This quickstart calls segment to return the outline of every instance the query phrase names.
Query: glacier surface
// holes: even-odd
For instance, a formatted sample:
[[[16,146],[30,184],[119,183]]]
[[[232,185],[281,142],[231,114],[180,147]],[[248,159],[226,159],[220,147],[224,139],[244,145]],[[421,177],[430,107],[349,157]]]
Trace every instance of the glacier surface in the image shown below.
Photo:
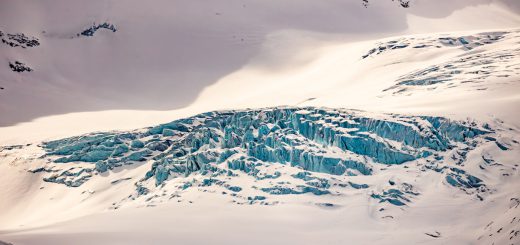
[[[337,176],[343,175],[352,176],[372,175],[375,167],[405,164],[420,159],[430,159],[424,169],[445,173],[445,181],[453,187],[485,191],[485,184],[478,178],[458,168],[435,165],[444,159],[439,153],[465,147],[458,156],[459,162],[463,162],[466,150],[475,145],[475,139],[493,132],[487,125],[479,125],[475,123],[454,121],[440,117],[418,116],[407,116],[391,114],[371,114],[360,111],[309,107],[301,108],[288,107],[247,110],[209,112],[148,128],[127,132],[101,132],[46,142],[42,146],[51,161],[47,166],[33,170],[31,172],[48,174],[43,181],[63,184],[70,187],[78,187],[97,175],[113,171],[128,165],[149,163],[149,169],[141,179],[135,183],[137,196],[146,195],[154,188],[159,188],[173,178],[186,180],[180,188],[184,190],[196,184],[188,178],[194,172],[206,177],[201,181],[200,186],[220,185],[233,193],[239,193],[243,187],[232,185],[216,177],[223,176],[233,177],[240,173],[247,174],[258,180],[275,180],[284,175],[279,171],[266,171],[266,167],[278,164],[294,167],[302,170],[289,177],[302,180],[304,184],[279,181],[266,186],[254,188],[271,195],[279,195],[311,193],[317,195],[332,194],[329,190],[334,180],[313,176],[313,172]],[[418,195],[410,184],[401,183],[399,187],[372,193],[372,198],[399,206],[410,202],[410,196]],[[361,189],[369,188],[368,184],[348,182],[339,186]],[[265,200],[254,197],[249,197],[250,201]],[[78,167],[76,163],[87,163]]]

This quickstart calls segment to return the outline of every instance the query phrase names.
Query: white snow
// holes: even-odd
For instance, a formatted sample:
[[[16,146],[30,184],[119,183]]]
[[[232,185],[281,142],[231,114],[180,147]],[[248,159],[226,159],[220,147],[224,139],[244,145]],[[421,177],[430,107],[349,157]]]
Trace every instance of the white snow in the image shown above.
[[[518,72],[510,77],[483,81],[487,90],[476,90],[464,85],[434,90],[417,89],[406,95],[394,95],[382,91],[394,85],[401,76],[435,65],[454,61],[470,52],[482,54],[506,50],[520,50],[520,17],[514,1],[471,0],[411,1],[412,9],[402,9],[393,1],[373,1],[367,10],[356,0],[323,2],[309,1],[157,1],[153,4],[137,1],[64,1],[5,1],[0,4],[0,30],[6,32],[23,32],[40,38],[42,45],[36,48],[20,49],[7,48],[0,43],[0,87],[0,124],[0,145],[33,144],[20,150],[0,151],[0,240],[16,244],[200,244],[210,242],[216,244],[346,244],[489,244],[507,244],[509,237],[503,235],[520,226],[508,224],[514,216],[520,221],[520,211],[510,207],[512,197],[519,197],[518,164],[520,149],[517,144],[512,150],[502,152],[490,143],[473,150],[466,165],[478,168],[483,153],[490,154],[512,175],[504,176],[496,169],[479,176],[497,188],[482,203],[460,191],[442,184],[435,172],[422,173],[419,166],[413,165],[408,169],[401,166],[388,167],[380,180],[359,175],[352,181],[379,186],[389,178],[414,183],[423,193],[407,208],[390,210],[395,218],[385,220],[377,212],[378,204],[362,190],[349,191],[340,196],[322,197],[294,195],[280,198],[282,204],[271,206],[233,204],[227,196],[193,191],[183,196],[181,202],[167,201],[148,208],[143,199],[115,211],[107,208],[126,197],[136,186],[122,182],[111,184],[114,180],[129,178],[137,181],[148,170],[147,163],[126,168],[75,189],[43,182],[40,176],[26,171],[44,164],[44,159],[35,159],[42,153],[37,144],[43,140],[56,139],[95,131],[127,130],[154,125],[212,110],[254,108],[277,106],[319,106],[416,115],[436,115],[459,119],[472,118],[501,128],[499,135],[507,140],[520,141],[520,87]],[[456,47],[421,49],[410,48],[393,50],[363,59],[363,55],[380,43],[401,39],[434,40],[443,36],[460,37],[490,31],[503,31],[512,33],[505,38],[469,51]],[[116,33],[101,31],[91,38],[66,39],[94,22],[113,22],[118,29]],[[4,63],[17,58],[34,66],[34,73],[14,74]],[[520,55],[516,54],[509,63],[498,67],[498,72],[520,66]],[[340,205],[334,208],[317,207],[314,202],[332,202]],[[439,239],[424,234],[442,233]],[[495,232],[501,227],[508,227],[501,235]],[[164,188],[173,188],[174,182]],[[284,167],[283,171],[295,171]]]

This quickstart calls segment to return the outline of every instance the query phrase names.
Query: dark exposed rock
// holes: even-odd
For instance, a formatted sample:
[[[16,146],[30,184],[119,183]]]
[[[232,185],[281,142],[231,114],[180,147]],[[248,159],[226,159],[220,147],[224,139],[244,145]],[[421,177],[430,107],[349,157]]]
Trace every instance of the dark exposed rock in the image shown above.
[[[9,67],[10,67],[12,71],[17,72],[30,72],[34,70],[32,69],[23,63],[19,62],[20,61],[16,61],[14,62],[9,62]]]

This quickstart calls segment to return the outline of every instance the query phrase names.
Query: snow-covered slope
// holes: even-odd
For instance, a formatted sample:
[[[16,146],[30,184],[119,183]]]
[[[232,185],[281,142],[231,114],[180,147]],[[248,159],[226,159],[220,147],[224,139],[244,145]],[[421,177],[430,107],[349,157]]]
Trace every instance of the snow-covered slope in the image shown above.
[[[283,68],[301,68],[310,61],[316,60],[317,51],[330,45],[393,35],[397,33],[421,33],[435,31],[453,31],[515,27],[519,22],[518,16],[501,1],[480,0],[438,1],[417,0],[412,2],[413,8],[403,8],[398,1],[372,1],[365,7],[362,0],[335,1],[324,3],[311,0],[301,1],[230,0],[210,1],[155,1],[153,5],[142,1],[62,1],[2,1],[0,11],[0,32],[12,34],[20,33],[39,42],[38,46],[23,48],[0,43],[0,113],[0,126],[8,126],[45,116],[76,112],[108,110],[167,110],[185,108],[204,96],[200,93],[217,81],[226,79],[244,68],[251,68],[271,74],[289,71]],[[18,62],[29,68],[31,72],[13,72],[9,65]],[[432,17],[448,22],[440,27]],[[246,80],[261,78],[254,74]],[[488,16],[501,16],[490,21]],[[474,7],[467,7],[469,1]]]
[[[277,50],[277,46],[271,47],[268,42],[264,51],[265,55],[254,59],[239,70],[228,75],[204,89],[191,105],[181,109],[169,111],[111,111],[76,113],[42,118],[35,121],[0,128],[0,144],[20,144],[96,131],[117,129],[126,130],[147,126],[214,110],[240,109],[279,106],[325,106],[335,108],[350,108],[381,112],[446,116],[458,119],[474,118],[485,121],[498,118],[518,127],[520,119],[515,109],[520,106],[518,75],[518,41],[520,33],[518,29],[501,29],[431,34],[406,35],[375,40],[350,43],[336,43],[322,44],[313,49],[285,54],[280,59],[287,56],[291,59],[279,65],[267,65]]]
[[[0,3],[0,62],[0,130],[0,240],[20,244],[200,244],[210,242],[218,244],[318,244],[513,244],[520,243],[519,171],[520,143],[520,20],[516,1],[469,0],[410,1],[411,7],[405,9],[407,1],[234,1],[156,1],[154,5],[138,1],[7,1]],[[32,13],[20,18],[20,10]]]
[[[6,232],[5,237],[21,244],[62,244],[74,239],[74,244],[107,243],[141,244],[144,239],[163,244],[175,239],[183,242],[197,244],[206,241],[207,237],[193,237],[189,230],[212,236],[215,243],[237,243],[260,232],[270,232],[272,236],[250,238],[252,244],[298,242],[315,243],[327,236],[328,242],[340,244],[347,240],[359,243],[456,243],[519,242],[518,178],[520,150],[520,132],[500,122],[453,121],[445,118],[408,116],[322,108],[276,108],[251,110],[210,112],[152,127],[128,132],[102,132],[31,145],[1,147],[3,177],[0,181],[2,196],[9,197],[0,202],[3,217],[1,225]],[[240,227],[242,222],[247,222],[247,229]],[[292,231],[287,226],[301,227]],[[401,239],[388,241],[393,236]]]
[[[371,4],[370,8],[364,7],[361,0],[336,1],[328,4],[312,1],[272,1],[244,0],[196,1],[187,0],[146,2],[133,0],[124,2],[118,1],[3,1],[0,16],[0,30],[7,33],[21,33],[39,40],[40,46],[25,49],[1,44],[2,56],[0,86],[4,88],[0,97],[2,118],[0,124],[4,126],[26,121],[42,116],[85,111],[95,111],[113,109],[133,109],[162,110],[181,108],[191,104],[202,89],[244,65],[259,52],[267,36],[274,32],[286,30],[299,30],[322,33],[327,36],[345,33],[379,33],[405,29],[404,14],[400,5],[389,0],[384,2]],[[7,63],[20,61],[31,68],[32,72],[12,73]],[[105,25],[110,28],[97,28]]]

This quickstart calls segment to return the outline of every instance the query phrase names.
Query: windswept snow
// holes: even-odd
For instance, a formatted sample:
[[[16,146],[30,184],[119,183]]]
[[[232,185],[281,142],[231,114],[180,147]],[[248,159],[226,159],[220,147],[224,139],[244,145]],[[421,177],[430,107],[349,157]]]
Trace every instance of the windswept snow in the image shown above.
[[[520,6],[515,0],[307,1],[224,0],[205,2],[188,0],[162,1],[57,1],[3,1],[0,5],[0,223],[0,244],[178,244],[259,244],[520,244],[520,113],[520,57]]]
[[[305,79],[300,86],[315,90],[315,87],[302,85],[311,83],[330,84],[333,80],[353,83],[360,78],[339,76],[346,66],[352,66],[350,51],[345,55],[345,43],[398,35],[431,32],[513,28],[520,23],[518,15],[499,1],[484,0],[434,1],[436,6],[431,6],[433,1],[419,0],[411,2],[412,8],[401,8],[397,0],[373,1],[365,8],[360,0],[335,1],[328,3],[306,0],[304,4],[300,1],[219,0],[206,3],[185,0],[167,1],[161,0],[151,4],[136,0],[121,2],[120,1],[61,1],[52,3],[44,1],[3,1],[0,16],[0,31],[13,34],[19,33],[38,40],[41,45],[26,49],[0,44],[1,55],[4,65],[0,65],[0,86],[4,88],[0,94],[0,125],[8,126],[51,115],[106,110],[169,110],[190,107],[199,103],[208,87],[233,78],[240,73],[240,81],[269,86],[268,78],[276,84],[291,84],[292,74],[301,74]],[[343,66],[324,70],[320,67],[309,67],[314,61],[333,56],[342,52],[344,57],[337,57],[342,62],[330,61]],[[9,63],[22,62],[34,71],[17,73],[10,70]],[[432,27],[424,22],[439,23],[445,20],[449,23]],[[319,72],[316,77],[305,74],[313,70]],[[96,29],[92,36],[83,34]],[[458,22],[464,25],[451,30]],[[223,108],[206,108],[198,112]],[[223,105],[212,100],[213,105]],[[30,14],[21,15],[16,11]],[[247,97],[250,93],[242,93]]]
[[[0,128],[3,144],[21,144],[101,130],[127,130],[214,110],[257,108],[282,105],[293,106],[325,106],[333,108],[348,108],[379,112],[447,116],[457,119],[473,118],[484,121],[500,118],[514,127],[518,127],[518,113],[514,113],[520,104],[517,59],[519,32],[516,28],[503,30],[410,35],[344,44],[334,43],[302,52],[284,54],[291,56],[290,67],[285,65],[280,68],[265,65],[269,58],[261,57],[203,90],[198,98],[189,107],[171,111],[113,111],[73,113],[65,115],[47,117],[14,126]],[[265,54],[273,54],[278,47],[266,43]],[[385,47],[383,52],[375,52],[366,57],[371,50]],[[393,45],[407,45],[401,48],[391,48]],[[84,122],[93,120],[97,123],[85,124]],[[232,97],[225,91],[233,91]]]

